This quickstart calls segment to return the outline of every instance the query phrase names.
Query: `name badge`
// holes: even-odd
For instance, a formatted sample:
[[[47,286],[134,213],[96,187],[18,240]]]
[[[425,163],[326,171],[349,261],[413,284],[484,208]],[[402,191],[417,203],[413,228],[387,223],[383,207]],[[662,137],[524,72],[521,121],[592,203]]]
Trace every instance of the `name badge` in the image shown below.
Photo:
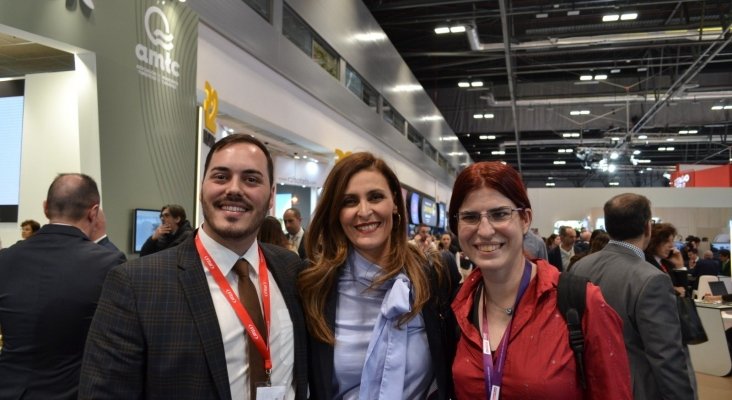
[[[261,386],[257,387],[256,396],[256,400],[285,400],[286,392],[286,386]]]

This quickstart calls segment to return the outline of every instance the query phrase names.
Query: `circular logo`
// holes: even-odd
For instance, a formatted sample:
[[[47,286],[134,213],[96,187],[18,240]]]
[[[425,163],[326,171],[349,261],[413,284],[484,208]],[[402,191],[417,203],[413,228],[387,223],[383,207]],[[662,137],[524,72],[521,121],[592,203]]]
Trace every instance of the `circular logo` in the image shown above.
[[[154,45],[161,47],[166,51],[170,51],[174,46],[172,42],[174,35],[170,32],[170,28],[168,20],[166,16],[160,8],[153,6],[148,8],[145,15],[145,29],[149,39]],[[152,15],[158,15],[159,17],[160,24],[162,24],[163,30],[157,28],[152,31],[151,22]]]

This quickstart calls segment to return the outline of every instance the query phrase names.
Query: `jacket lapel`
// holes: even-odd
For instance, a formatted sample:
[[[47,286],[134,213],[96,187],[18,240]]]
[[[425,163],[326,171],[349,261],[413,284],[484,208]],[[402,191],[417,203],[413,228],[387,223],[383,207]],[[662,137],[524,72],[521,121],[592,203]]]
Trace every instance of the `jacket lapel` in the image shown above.
[[[224,348],[218,321],[205,274],[194,244],[193,235],[178,247],[179,280],[199,334],[206,361],[220,399],[230,400],[231,396]]]

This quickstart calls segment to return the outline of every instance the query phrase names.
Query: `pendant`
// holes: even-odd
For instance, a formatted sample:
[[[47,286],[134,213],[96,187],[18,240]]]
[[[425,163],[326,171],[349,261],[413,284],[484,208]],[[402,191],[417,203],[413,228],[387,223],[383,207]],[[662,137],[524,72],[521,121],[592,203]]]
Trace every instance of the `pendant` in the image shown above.
[[[514,308],[508,307],[510,308],[505,308],[504,311],[507,315],[511,316],[512,315],[514,310],[512,309]]]

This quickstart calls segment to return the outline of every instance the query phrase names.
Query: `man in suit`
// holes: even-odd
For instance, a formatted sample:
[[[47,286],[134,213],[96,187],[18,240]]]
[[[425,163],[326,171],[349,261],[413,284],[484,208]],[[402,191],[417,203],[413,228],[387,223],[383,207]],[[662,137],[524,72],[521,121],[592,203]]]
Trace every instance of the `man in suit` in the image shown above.
[[[95,236],[93,239],[94,242],[116,253],[126,262],[126,255],[118,249],[116,245],[108,238],[106,230],[106,217],[104,211],[100,207],[98,214],[97,219],[95,223]]]
[[[86,346],[80,384],[79,399],[252,399],[256,390],[259,397],[279,395],[287,399],[305,399],[307,394],[307,351],[304,316],[296,295],[296,277],[304,263],[291,251],[275,246],[256,242],[257,232],[274,200],[273,164],[270,154],[261,142],[249,135],[237,134],[228,136],[214,144],[207,157],[200,198],[204,222],[196,234],[176,247],[134,260],[112,270],[105,283]],[[259,388],[255,386],[268,379],[272,387]],[[271,375],[267,377],[265,369],[271,362]]]
[[[719,262],[713,258],[713,252],[710,250],[705,250],[703,254],[701,259],[697,261],[695,267],[690,271],[693,276],[697,278],[703,275],[711,275],[715,276],[720,275],[721,271],[721,266]]]
[[[303,238],[305,233],[302,227],[302,217],[300,211],[296,208],[288,208],[283,215],[283,219],[287,233],[287,237],[291,244],[293,249],[297,249],[298,254],[302,260],[307,258],[305,250],[304,242]]]
[[[565,226],[561,226],[559,229],[559,233],[561,241],[560,244],[548,252],[548,261],[553,265],[561,272],[566,270],[573,256],[581,252],[581,250],[575,246],[575,242],[577,234],[573,227]]]
[[[84,345],[91,320],[96,308],[105,276],[110,269],[124,261],[118,254],[94,243],[89,238],[94,236],[94,226],[99,210],[100,196],[94,179],[82,174],[60,174],[51,184],[43,208],[49,222],[34,235],[0,253],[0,324],[3,335],[4,346],[0,355],[0,399],[76,399]]]
[[[600,287],[607,303],[623,318],[624,337],[630,363],[634,399],[693,399],[694,395],[682,343],[680,324],[673,287],[669,276],[645,261],[643,250],[649,243],[651,235],[651,202],[642,195],[627,193],[613,197],[604,206],[606,228],[611,240],[602,250],[584,257],[575,263],[569,273],[585,277]]]
[[[730,266],[730,251],[726,249],[721,249],[719,252],[719,257],[721,265],[721,275],[732,276],[732,272]]]

